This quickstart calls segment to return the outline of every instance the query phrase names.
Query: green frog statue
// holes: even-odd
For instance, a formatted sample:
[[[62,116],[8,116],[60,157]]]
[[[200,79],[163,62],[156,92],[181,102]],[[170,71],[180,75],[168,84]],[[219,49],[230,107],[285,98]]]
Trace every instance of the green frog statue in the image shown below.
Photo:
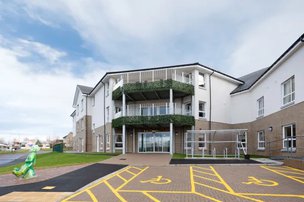
[[[40,148],[38,145],[35,145],[31,147],[30,152],[26,159],[24,164],[19,168],[14,168],[12,172],[16,177],[21,177],[25,179],[29,179],[35,177],[36,177],[36,172],[35,174],[34,166],[36,163],[36,155]]]

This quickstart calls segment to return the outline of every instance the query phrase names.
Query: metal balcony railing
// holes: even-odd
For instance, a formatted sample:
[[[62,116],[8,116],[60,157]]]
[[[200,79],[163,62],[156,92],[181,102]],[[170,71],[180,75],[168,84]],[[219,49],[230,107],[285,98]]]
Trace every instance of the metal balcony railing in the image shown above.
[[[186,110],[184,106],[178,106],[177,103],[173,103],[172,109],[172,113],[170,110],[170,103],[150,103],[146,104],[130,104],[126,106],[126,116],[151,116],[168,115],[172,114],[183,115],[192,116],[192,114],[191,110]],[[122,112],[120,111],[116,113],[115,112],[114,118],[118,118],[122,116]]]

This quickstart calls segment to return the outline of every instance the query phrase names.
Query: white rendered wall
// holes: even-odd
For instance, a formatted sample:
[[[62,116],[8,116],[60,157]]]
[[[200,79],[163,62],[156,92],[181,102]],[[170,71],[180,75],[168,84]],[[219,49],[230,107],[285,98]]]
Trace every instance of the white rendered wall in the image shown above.
[[[230,122],[230,115],[231,109],[230,111],[231,102],[231,98],[230,94],[237,86],[237,84],[228,81],[221,78],[216,75],[218,74],[213,74],[211,77],[211,91],[212,101],[211,99],[212,104],[211,106],[212,108],[211,113],[212,111],[211,117],[211,121],[217,122],[228,123]],[[209,103],[209,98],[208,101]],[[208,110],[209,112],[209,107]]]
[[[75,118],[76,116],[76,122],[78,121],[86,115],[86,96],[80,92],[79,92],[77,100],[76,109],[76,113]],[[81,108],[81,101],[83,98],[83,111]],[[79,110],[77,110],[77,105],[79,105]]]
[[[231,123],[237,123],[250,122],[256,120],[257,116],[257,101],[260,97],[264,96],[264,116],[266,116],[276,112],[282,109],[282,89],[281,84],[288,79],[294,75],[295,77],[295,104],[299,103],[304,101],[304,92],[302,89],[304,85],[304,50],[303,46],[293,54],[285,61],[278,66],[274,71],[261,81],[257,86],[247,93],[243,93],[231,96],[232,101],[231,110]]]
[[[103,125],[104,125],[104,103],[104,87],[102,86],[103,87],[99,88],[95,94],[95,105],[91,107],[92,109],[92,124],[95,124],[95,128],[97,128]]]

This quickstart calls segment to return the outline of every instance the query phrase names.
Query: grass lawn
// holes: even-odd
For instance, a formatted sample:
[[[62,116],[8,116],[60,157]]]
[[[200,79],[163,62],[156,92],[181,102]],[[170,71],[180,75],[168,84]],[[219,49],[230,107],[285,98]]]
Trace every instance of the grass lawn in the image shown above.
[[[60,166],[74,165],[79,164],[98,162],[110,158],[117,154],[101,153],[64,153],[50,152],[52,153],[38,154],[37,155],[37,161],[35,167],[36,168],[61,167]],[[12,165],[13,166],[0,167],[0,174],[2,174],[11,173],[14,167],[19,167],[24,163],[18,163],[20,164]]]

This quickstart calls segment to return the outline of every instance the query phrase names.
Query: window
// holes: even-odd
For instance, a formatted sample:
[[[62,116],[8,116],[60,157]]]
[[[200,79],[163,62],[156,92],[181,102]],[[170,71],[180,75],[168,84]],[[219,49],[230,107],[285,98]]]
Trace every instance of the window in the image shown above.
[[[205,134],[201,135],[198,137],[198,145],[199,149],[205,148]]]
[[[77,115],[78,117],[79,113],[79,104],[77,104],[77,109],[76,107]]]
[[[200,72],[199,75],[198,79],[198,83],[199,87],[205,88],[205,79],[204,74]]]
[[[192,107],[191,103],[186,103],[185,106],[185,115],[190,115],[188,116],[192,115]]]
[[[106,96],[110,95],[109,94],[109,83],[106,83],[105,88],[106,86]]]
[[[246,151],[247,149],[247,132],[242,133],[244,134],[239,134],[237,137],[238,144],[238,148],[242,148],[240,149],[244,148]]]
[[[264,96],[263,96],[257,100],[258,106],[258,117],[260,117],[264,115]]]
[[[283,101],[283,106],[293,102],[295,99],[295,81],[294,76],[293,76],[283,83],[282,84],[282,92],[283,96],[282,103]]]
[[[110,135],[108,134],[106,134],[106,150],[109,151],[110,149]]]
[[[83,106],[84,104],[84,100],[82,98],[81,103],[81,111],[83,111],[84,106]]]
[[[283,126],[283,148],[288,150],[289,149],[293,150],[294,149],[296,148],[296,128],[295,124],[291,124],[289,125]]]
[[[258,149],[260,150],[264,150],[265,148],[265,135],[264,131],[259,131],[258,134]]]
[[[92,105],[94,108],[95,104],[95,96],[93,96],[92,99]]]
[[[188,74],[186,74],[185,77],[185,82],[189,84],[192,84],[192,74],[190,73]]]
[[[110,117],[109,111],[109,107],[110,106],[106,107],[106,120],[108,123],[110,119],[109,115]]]
[[[199,118],[205,118],[206,115],[205,110],[205,102],[201,101],[199,101]]]
[[[121,107],[117,106],[115,108],[115,113],[117,113],[121,112]]]
[[[115,147],[116,149],[124,147],[123,146],[122,135],[120,134],[116,134],[115,141]]]

